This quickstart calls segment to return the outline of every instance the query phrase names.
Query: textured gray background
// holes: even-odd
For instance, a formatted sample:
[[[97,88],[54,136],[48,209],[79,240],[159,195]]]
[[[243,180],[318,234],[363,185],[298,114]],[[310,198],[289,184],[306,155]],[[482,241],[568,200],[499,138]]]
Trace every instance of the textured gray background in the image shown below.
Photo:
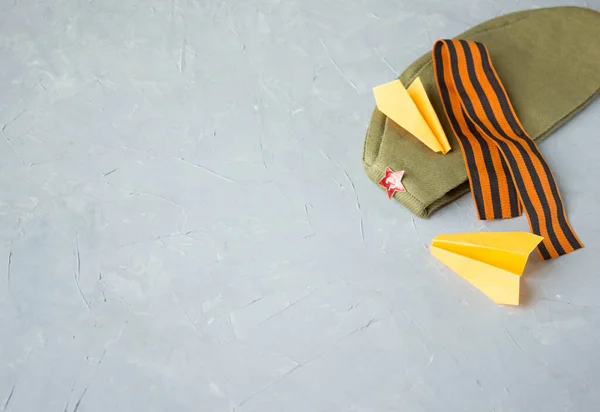
[[[259,1],[123,0],[0,0],[0,401],[0,412],[201,411],[258,411],[593,411],[600,406],[600,305],[598,188],[600,102],[596,102],[541,145],[561,185],[572,223],[588,248],[551,262],[530,261],[525,277],[522,307],[499,307],[430,256],[427,245],[437,233],[488,230],[528,230],[525,218],[491,223],[477,222],[468,195],[426,221],[413,217],[365,177],[360,160],[364,134],[373,105],[371,87],[389,80],[442,37],[448,37],[496,15],[520,9],[569,3],[600,8],[600,2],[519,1],[263,0]]]

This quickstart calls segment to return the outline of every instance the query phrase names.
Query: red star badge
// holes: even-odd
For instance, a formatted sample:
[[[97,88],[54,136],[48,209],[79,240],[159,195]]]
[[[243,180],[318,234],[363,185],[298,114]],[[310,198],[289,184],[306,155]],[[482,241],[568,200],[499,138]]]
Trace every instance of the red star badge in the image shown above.
[[[386,171],[385,177],[378,184],[386,188],[390,200],[396,191],[403,192],[407,192],[401,181],[404,174],[404,170],[395,172],[388,167]]]

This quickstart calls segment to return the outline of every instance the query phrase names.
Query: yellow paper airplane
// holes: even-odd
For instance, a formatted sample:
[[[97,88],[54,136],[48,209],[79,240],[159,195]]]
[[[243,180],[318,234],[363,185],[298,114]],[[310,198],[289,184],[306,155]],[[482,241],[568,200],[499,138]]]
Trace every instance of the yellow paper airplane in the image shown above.
[[[519,305],[520,278],[525,267],[529,255],[544,238],[527,232],[481,232],[459,234],[439,235],[433,239],[431,247],[431,254],[443,263],[475,286],[491,299],[498,304]]]
[[[399,80],[394,81],[375,87],[373,91],[378,109],[393,121],[406,130],[434,151],[446,154],[451,148],[437,115],[427,95],[421,79],[417,78],[407,90]]]

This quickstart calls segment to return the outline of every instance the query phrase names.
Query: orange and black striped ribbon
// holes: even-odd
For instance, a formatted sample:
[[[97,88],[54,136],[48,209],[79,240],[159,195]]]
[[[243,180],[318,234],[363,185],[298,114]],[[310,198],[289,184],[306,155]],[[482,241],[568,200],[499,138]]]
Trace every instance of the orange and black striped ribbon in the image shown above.
[[[440,40],[433,46],[433,61],[436,80],[445,111],[452,128],[460,143],[478,215],[481,220],[508,218],[519,216],[523,207],[528,218],[531,231],[545,239],[537,248],[541,257],[546,260],[566,254],[583,247],[569,223],[559,190],[550,168],[535,143],[528,135],[517,117],[506,92],[492,64],[488,50],[483,44],[464,40]]]

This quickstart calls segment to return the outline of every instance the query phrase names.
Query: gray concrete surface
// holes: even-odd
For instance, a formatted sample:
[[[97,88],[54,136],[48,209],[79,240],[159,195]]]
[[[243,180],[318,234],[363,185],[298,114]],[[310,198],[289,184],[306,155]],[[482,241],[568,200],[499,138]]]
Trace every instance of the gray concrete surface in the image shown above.
[[[371,87],[391,79],[441,37],[449,37],[491,17],[514,10],[568,3],[600,8],[600,2],[541,1],[241,0],[62,0],[58,1],[0,0],[0,412],[203,411],[269,412],[274,411],[593,411],[600,407],[600,309],[598,180],[600,155],[595,144],[600,123],[600,103],[596,102],[542,145],[565,196],[571,221],[588,248],[551,262],[530,261],[524,280],[524,304],[516,308],[497,306],[429,255],[428,244],[437,233],[479,230],[527,230],[526,218],[488,223],[476,221],[470,197],[464,197],[427,221],[415,218],[367,179],[360,161],[363,138],[373,105]]]

